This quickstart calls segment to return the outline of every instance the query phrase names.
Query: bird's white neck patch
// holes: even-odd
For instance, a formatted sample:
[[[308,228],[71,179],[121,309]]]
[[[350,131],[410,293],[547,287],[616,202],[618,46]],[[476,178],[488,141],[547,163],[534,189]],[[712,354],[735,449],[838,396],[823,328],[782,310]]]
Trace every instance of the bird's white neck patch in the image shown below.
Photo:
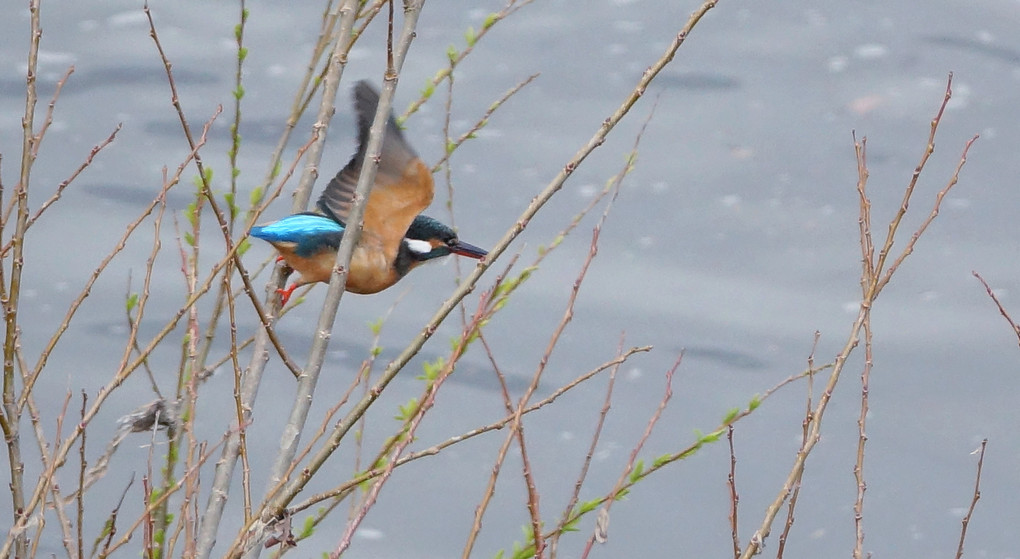
[[[409,249],[414,253],[423,255],[427,254],[433,250],[432,245],[426,241],[415,239],[404,239]]]

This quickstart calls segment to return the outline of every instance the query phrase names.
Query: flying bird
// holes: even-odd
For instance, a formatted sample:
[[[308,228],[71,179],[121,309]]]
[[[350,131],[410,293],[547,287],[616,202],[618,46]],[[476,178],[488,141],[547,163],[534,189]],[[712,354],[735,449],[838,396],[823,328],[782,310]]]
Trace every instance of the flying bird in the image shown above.
[[[487,255],[485,250],[460,240],[453,229],[437,220],[421,214],[431,203],[434,193],[434,183],[429,169],[406,140],[391,111],[388,118],[376,178],[365,206],[363,231],[351,259],[346,286],[347,291],[360,294],[376,293],[393,285],[414,268],[427,261],[453,254],[479,259]],[[368,82],[362,81],[355,86],[353,97],[358,129],[358,150],[351,160],[329,183],[317,201],[315,210],[292,215],[269,224],[251,227],[251,235],[267,241],[277,249],[280,260],[299,275],[289,287],[278,290],[283,306],[297,287],[314,282],[329,282],[336,260],[336,255],[350,213],[359,176],[365,161],[369,132],[379,101],[379,95]]]

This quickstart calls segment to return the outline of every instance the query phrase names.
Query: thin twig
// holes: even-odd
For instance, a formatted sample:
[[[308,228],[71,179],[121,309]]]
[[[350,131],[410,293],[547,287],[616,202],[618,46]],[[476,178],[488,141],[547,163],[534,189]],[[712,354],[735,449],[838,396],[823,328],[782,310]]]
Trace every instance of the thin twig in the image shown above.
[[[542,400],[531,405],[522,411],[524,416],[555,402],[559,397],[574,389],[601,372],[608,370],[626,361],[636,353],[644,353],[652,350],[651,345],[641,347],[632,347],[615,358],[600,365],[580,375]],[[445,441],[431,447],[402,456],[396,463],[397,467],[418,459],[435,455],[447,448],[486,433],[502,429],[514,421],[516,413],[489,424],[449,438]],[[305,510],[326,500],[341,496],[365,482],[375,478],[382,473],[382,468],[375,468],[357,476],[337,487],[325,492],[311,496],[305,500],[288,508],[288,512],[292,515]]]
[[[733,424],[727,427],[727,438],[730,460],[730,467],[727,479],[727,485],[730,492],[729,499],[730,503],[729,518],[733,548],[734,558],[739,558],[741,549],[738,532],[738,512],[739,496],[736,488],[735,475],[736,461],[733,438],[734,428]]]
[[[849,336],[843,348],[837,356],[825,387],[812,413],[809,434],[806,442],[798,452],[793,465],[779,494],[767,508],[760,528],[754,533],[741,557],[747,559],[759,552],[770,532],[772,524],[781,507],[799,483],[808,457],[820,438],[823,417],[838,380],[850,356],[859,343],[861,332],[869,322],[871,309],[878,296],[899,266],[912,251],[917,241],[937,215],[942,199],[956,183],[970,147],[977,138],[973,137],[966,144],[956,168],[947,185],[936,194],[933,210],[915,231],[899,256],[885,269],[885,263],[902,219],[905,213],[919,175],[934,148],[934,136],[951,92],[951,74],[945,96],[932,123],[927,147],[907,187],[900,208],[889,223],[887,237],[875,263],[861,262],[867,282],[862,281],[863,296]],[[859,176],[858,189],[862,211],[861,218],[862,244],[867,242],[865,233],[870,231],[866,211],[870,211],[870,204]],[[859,169],[866,168],[866,162],[861,160],[865,154],[862,144],[857,150]],[[862,247],[862,254],[868,254],[866,247]]]
[[[580,471],[575,481],[573,490],[554,533],[549,539],[550,559],[555,559],[556,548],[560,537],[564,532],[572,512],[577,504],[583,484],[587,477],[588,470],[595,453],[611,404],[616,375],[620,367],[619,363],[611,369],[607,383],[605,398],[587,451]],[[623,350],[623,334],[616,355],[621,355]]]
[[[990,286],[978,272],[972,270],[972,274],[981,282],[990,298],[991,298],[996,305],[1000,313],[1006,320],[1018,338],[1018,342],[1020,342],[1020,326],[1012,319]]]
[[[795,512],[801,486],[801,479],[797,479],[788,503],[786,520],[782,532],[779,537],[779,543],[777,547],[777,559],[783,559],[786,543],[795,520]],[[813,415],[813,395],[814,375],[809,375],[807,382],[807,392],[804,418],[802,422],[801,450],[807,442]],[[814,360],[821,333],[815,330],[812,347],[807,359],[808,370],[815,370]]]
[[[968,527],[977,503],[980,498],[980,484],[986,447],[988,440],[984,438],[978,451],[979,455],[973,496],[967,512],[962,521],[961,534],[956,555],[956,559],[962,559],[963,553],[964,545]]]
[[[672,380],[675,372],[682,362],[683,356],[682,351],[671,368],[666,372],[665,377],[666,382],[662,399],[650,418],[642,435],[631,451],[628,461],[620,475],[613,489],[607,494],[606,499],[602,504],[595,530],[587,542],[585,548],[580,557],[586,559],[595,543],[605,543],[608,538],[608,527],[610,507],[619,497],[624,487],[628,483],[628,479],[633,482],[632,472],[640,474],[640,470],[636,472],[638,456],[651,434],[672,396]]]

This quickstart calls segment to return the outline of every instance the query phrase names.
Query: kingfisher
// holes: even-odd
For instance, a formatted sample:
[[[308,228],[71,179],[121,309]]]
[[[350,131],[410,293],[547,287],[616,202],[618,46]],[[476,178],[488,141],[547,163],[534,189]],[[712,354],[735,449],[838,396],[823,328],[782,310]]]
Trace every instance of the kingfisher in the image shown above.
[[[392,286],[410,271],[424,262],[453,254],[479,259],[488,255],[485,250],[460,240],[452,228],[431,217],[421,214],[431,203],[434,193],[434,184],[430,170],[405,139],[391,111],[387,121],[376,177],[364,210],[364,225],[360,239],[352,255],[346,285],[346,291],[361,294],[373,294]],[[316,282],[329,282],[336,260],[336,255],[352,206],[358,180],[365,161],[369,132],[379,101],[379,93],[364,80],[354,87],[353,98],[358,130],[358,150],[346,166],[330,181],[317,201],[315,211],[298,213],[268,224],[252,227],[250,235],[270,242],[279,252],[278,260],[300,274],[288,288],[278,290],[283,306],[297,287]]]

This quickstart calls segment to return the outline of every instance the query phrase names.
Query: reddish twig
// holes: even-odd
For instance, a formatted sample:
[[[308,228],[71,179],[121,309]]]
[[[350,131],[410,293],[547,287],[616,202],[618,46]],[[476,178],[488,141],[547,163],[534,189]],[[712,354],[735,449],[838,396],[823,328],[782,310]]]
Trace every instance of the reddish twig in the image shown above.
[[[610,408],[615,380],[620,364],[618,364],[611,369],[607,383],[605,399],[601,410],[587,451],[580,471],[575,481],[573,491],[554,533],[550,538],[550,547],[554,548],[565,530],[572,513],[579,499],[580,493],[600,438],[604,424]],[[623,347],[623,334],[616,355],[622,355]]]
[[[629,480],[632,484],[635,478],[631,474],[634,470],[639,453],[648,439],[672,396],[672,380],[675,372],[682,362],[683,356],[682,351],[672,366],[666,373],[665,377],[666,382],[663,397],[647,424],[645,431],[631,451],[628,461],[615,486],[608,494],[599,512],[599,516],[594,533],[588,540],[584,550],[580,557],[586,559],[595,543],[606,543],[608,536],[608,525],[610,508],[622,493]]]
[[[735,478],[735,470],[736,462],[733,438],[734,428],[733,424],[727,427],[727,437],[730,459],[730,469],[727,478],[727,483],[730,493],[730,505],[729,518],[734,555],[735,559],[739,557],[741,548],[739,540],[738,529],[738,512],[739,496],[736,489]]]
[[[956,555],[956,559],[961,559],[963,555],[964,544],[968,527],[977,503],[980,498],[980,485],[984,456],[988,440],[983,438],[980,448],[975,452],[979,453],[974,490],[971,502],[967,512],[962,521],[962,525],[960,538]]]
[[[981,282],[990,298],[991,298],[996,305],[1000,313],[1006,320],[1018,338],[1018,343],[1020,343],[1020,326],[1012,319],[990,286],[978,272],[972,270],[972,274]]]
[[[625,362],[634,354],[651,351],[651,346],[631,348],[617,357],[598,366],[577,377],[569,383],[561,387],[544,399],[529,406],[522,412],[524,416],[555,402],[558,398],[600,373]],[[449,438],[443,442],[428,448],[405,455],[397,460],[397,467],[418,459],[436,455],[447,448],[486,433],[502,429],[513,422],[516,417],[516,413],[489,424]],[[361,484],[382,474],[382,468],[374,468],[355,477],[328,491],[314,495],[286,509],[292,514],[306,510],[326,500],[340,497]]]
[[[802,481],[798,479],[795,484],[790,497],[787,509],[787,515],[783,530],[779,537],[779,542],[777,552],[777,559],[782,559],[788,537],[795,520],[794,515],[799,496]],[[805,414],[802,424],[802,431],[801,450],[807,442],[813,415],[813,384],[814,374],[808,376],[807,385],[807,393]],[[815,330],[812,347],[807,359],[808,371],[815,371],[814,359],[821,333]]]

